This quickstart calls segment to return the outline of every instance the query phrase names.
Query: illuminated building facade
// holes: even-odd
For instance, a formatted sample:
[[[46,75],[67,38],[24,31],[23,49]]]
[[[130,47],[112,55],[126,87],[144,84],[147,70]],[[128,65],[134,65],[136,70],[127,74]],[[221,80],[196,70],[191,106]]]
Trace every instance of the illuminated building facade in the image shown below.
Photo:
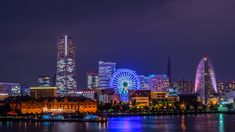
[[[109,89],[111,88],[107,89],[104,89],[99,91],[98,95],[98,99],[100,103],[101,102],[105,104],[106,103],[114,104],[115,102],[118,103],[120,102],[120,96],[116,93],[114,89]]]
[[[91,100],[95,100],[95,102],[98,98],[98,94],[97,90],[89,89],[83,89],[85,90],[81,90],[77,91],[77,96],[80,96],[91,99]]]
[[[87,88],[90,89],[97,89],[99,86],[99,77],[98,73],[90,72],[88,73],[87,74]]]
[[[21,94],[21,89],[19,84],[17,83],[0,83],[0,94],[8,94],[8,96],[20,96]]]
[[[138,108],[142,107],[149,106],[149,101],[150,103],[149,98],[148,96],[133,96],[131,97],[130,98],[130,106],[132,107],[136,106]]]
[[[220,97],[224,97],[224,96],[226,92],[226,83],[222,81],[218,81],[217,84],[218,92],[220,96]]]
[[[56,80],[56,84],[58,95],[63,96],[74,95],[77,87],[76,75],[75,68],[76,70],[75,59],[75,44],[71,37],[69,37],[66,35],[62,37],[61,36],[58,40],[57,49],[57,67]]]
[[[230,104],[232,103],[233,104],[233,108],[235,108],[235,91],[232,91],[225,94],[225,99],[229,105]]]
[[[167,96],[167,101],[169,101],[174,102],[179,101],[178,90],[174,88],[170,88],[167,93],[166,98]]]
[[[78,112],[79,109],[78,100],[77,98],[57,97],[59,98],[47,98],[41,99],[43,103],[43,112],[46,113],[73,113]]]
[[[94,101],[87,99],[87,100],[79,102],[79,112],[82,113],[96,113],[97,111],[97,103],[98,102]]]
[[[194,83],[189,81],[182,80],[178,81],[172,82],[172,87],[177,89],[178,92],[182,94],[190,94],[194,92]]]
[[[168,92],[150,92],[150,98],[153,100],[158,100],[163,101],[161,100],[166,100],[167,95],[166,97],[167,93]]]
[[[6,93],[0,93],[0,101],[6,99],[4,98],[8,98],[10,96]]]
[[[168,100],[167,99],[167,92],[155,92],[151,91],[150,94],[150,101],[152,105],[155,105],[159,103],[160,102]]]
[[[219,95],[221,96],[219,97],[224,97],[226,93],[228,93],[234,91],[235,91],[235,81],[218,81],[217,86]]]
[[[46,76],[38,76],[38,83],[40,87],[50,87],[51,85],[51,80],[50,76],[44,75]]]
[[[135,107],[136,106],[137,108],[149,106],[150,101],[149,97],[150,99],[150,91],[148,90],[131,90],[129,91],[130,101],[130,105],[131,107]]]
[[[93,113],[97,112],[97,102],[90,99],[85,98],[71,97],[58,97],[56,98],[47,98],[40,100],[44,103],[43,108],[43,112],[46,113],[50,112],[55,113],[75,113],[79,111],[79,112],[84,113]]]
[[[88,113],[93,113],[97,112],[97,102],[87,98],[79,97],[49,97],[37,99],[32,98],[34,97],[26,96],[18,96],[16,97],[10,97],[5,99],[4,102],[5,104],[9,104],[12,110],[12,112],[15,112],[20,110],[22,114],[34,114],[51,113],[55,114],[68,113],[75,113],[81,111],[79,112]]]
[[[15,115],[20,112],[23,114],[42,114],[42,111],[43,103],[29,96],[12,96],[7,98],[3,101],[5,104],[9,104],[11,108],[11,112],[9,113],[15,114]]]
[[[99,62],[98,66],[99,64],[99,88],[102,89],[110,88],[110,80],[113,74],[116,70],[116,63],[108,62],[99,61],[98,64]]]
[[[167,76],[168,75],[162,74],[164,75],[151,75],[149,76],[150,82],[150,90],[152,91],[156,91],[160,92],[167,91],[169,88],[169,80]]]
[[[139,77],[136,73],[135,71],[128,69],[124,68],[122,69],[118,69],[113,75],[111,80],[110,81],[110,87],[114,89],[115,89],[116,93],[118,93],[120,96],[120,100],[123,102],[127,102],[129,101],[129,97],[128,90],[139,90],[140,88],[140,82]]]
[[[22,114],[42,114],[43,112],[43,102],[41,102],[32,98],[31,99],[24,101],[21,102],[20,109]]]
[[[230,92],[235,91],[235,81],[230,81],[226,82],[226,92]]]
[[[216,78],[215,74],[214,69],[208,57],[203,57],[199,64],[198,65],[196,73],[195,82],[195,87],[194,91],[195,93],[199,93],[202,99],[203,99],[203,103],[207,104],[208,103],[208,99],[213,97],[213,94],[218,92],[217,87]]]
[[[55,87],[30,87],[30,96],[36,99],[44,97],[56,97],[57,95],[57,88]]]
[[[140,83],[141,86],[140,87],[141,90],[150,90],[150,81],[149,77],[147,77],[143,75],[139,75]]]

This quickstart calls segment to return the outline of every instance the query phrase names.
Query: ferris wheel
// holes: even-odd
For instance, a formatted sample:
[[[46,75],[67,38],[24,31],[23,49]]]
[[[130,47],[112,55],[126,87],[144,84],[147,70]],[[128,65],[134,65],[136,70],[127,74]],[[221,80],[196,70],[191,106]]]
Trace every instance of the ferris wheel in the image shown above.
[[[120,99],[123,101],[129,100],[128,99],[128,90],[135,90],[140,89],[140,81],[138,75],[135,73],[136,72],[129,69],[118,69],[113,75],[110,81],[110,84],[111,88],[114,88],[117,94],[118,93],[120,95]]]

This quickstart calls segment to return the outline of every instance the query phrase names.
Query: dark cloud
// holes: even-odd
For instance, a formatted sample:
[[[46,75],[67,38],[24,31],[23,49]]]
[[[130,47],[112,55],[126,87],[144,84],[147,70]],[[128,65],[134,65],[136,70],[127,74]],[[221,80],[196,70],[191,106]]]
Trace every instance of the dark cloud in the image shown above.
[[[35,84],[37,75],[44,74],[54,74],[56,65],[56,41],[58,36],[65,34],[70,34],[78,44],[77,57],[79,80],[80,87],[85,87],[85,72],[92,70],[97,70],[97,61],[100,60],[117,62],[119,68],[126,67],[135,70],[141,74],[160,73],[164,73],[166,68],[166,60],[167,56],[172,56],[173,66],[174,80],[183,79],[194,80],[194,76],[197,64],[203,55],[207,54],[210,58],[215,67],[218,80],[227,80],[234,79],[234,73],[233,68],[235,64],[232,60],[235,47],[234,43],[235,19],[234,13],[235,0],[151,0],[147,1],[139,0],[82,0],[73,0],[28,1],[10,1],[1,2],[0,7],[0,58],[1,62],[0,75],[0,81],[13,81],[28,84]]]

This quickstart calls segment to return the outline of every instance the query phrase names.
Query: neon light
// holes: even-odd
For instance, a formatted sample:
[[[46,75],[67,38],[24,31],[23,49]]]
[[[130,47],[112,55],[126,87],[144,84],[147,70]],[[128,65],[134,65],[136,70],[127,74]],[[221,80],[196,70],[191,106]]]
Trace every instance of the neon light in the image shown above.
[[[111,81],[110,79],[110,84],[111,88],[114,88],[117,94],[118,93],[120,96],[120,100],[124,102],[128,102],[129,101],[128,94],[128,90],[135,90],[140,89],[140,81],[138,75],[133,71],[129,69],[118,69],[114,74],[112,77]]]

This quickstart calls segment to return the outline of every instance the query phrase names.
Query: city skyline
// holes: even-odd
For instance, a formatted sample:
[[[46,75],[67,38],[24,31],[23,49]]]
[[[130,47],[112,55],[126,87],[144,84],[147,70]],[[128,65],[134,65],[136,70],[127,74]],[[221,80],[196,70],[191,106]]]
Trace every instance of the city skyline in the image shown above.
[[[172,76],[173,80],[186,80],[193,81],[198,61],[206,54],[210,57],[214,65],[218,81],[222,80],[234,80],[234,73],[233,68],[235,64],[232,60],[232,54],[235,48],[233,43],[235,42],[233,37],[234,21],[235,20],[232,16],[234,1],[215,1],[210,0],[206,1],[181,1],[177,2],[173,0],[165,1],[161,0],[157,2],[122,2],[118,3],[112,2],[107,2],[106,4],[96,3],[94,5],[87,2],[56,2],[56,6],[53,1],[47,3],[39,2],[25,4],[24,2],[16,2],[14,7],[10,2],[1,3],[0,14],[3,16],[0,25],[1,30],[0,35],[1,44],[0,53],[0,59],[2,60],[0,72],[1,74],[0,78],[1,82],[16,82],[25,85],[37,85],[37,76],[42,74],[51,75],[55,74],[56,64],[56,37],[66,34],[71,35],[74,39],[78,47],[77,51],[79,55],[75,58],[78,64],[77,71],[79,73],[78,80],[78,84],[79,88],[86,88],[86,72],[92,70],[97,70],[97,62],[100,60],[117,63],[119,68],[129,68],[134,70],[141,75],[148,75],[152,73],[166,73],[167,57],[171,57]],[[65,10],[64,6],[70,6],[70,10]],[[181,11],[186,8],[189,13]],[[210,10],[205,7],[211,6]]]
[[[47,131],[52,132],[95,131],[131,131],[168,131],[172,132],[203,131],[221,131],[234,131],[235,113],[235,63],[234,59],[235,47],[235,39],[234,35],[235,29],[235,0],[39,0],[5,0],[0,3],[0,95],[0,131],[14,132],[19,131],[36,132]]]

